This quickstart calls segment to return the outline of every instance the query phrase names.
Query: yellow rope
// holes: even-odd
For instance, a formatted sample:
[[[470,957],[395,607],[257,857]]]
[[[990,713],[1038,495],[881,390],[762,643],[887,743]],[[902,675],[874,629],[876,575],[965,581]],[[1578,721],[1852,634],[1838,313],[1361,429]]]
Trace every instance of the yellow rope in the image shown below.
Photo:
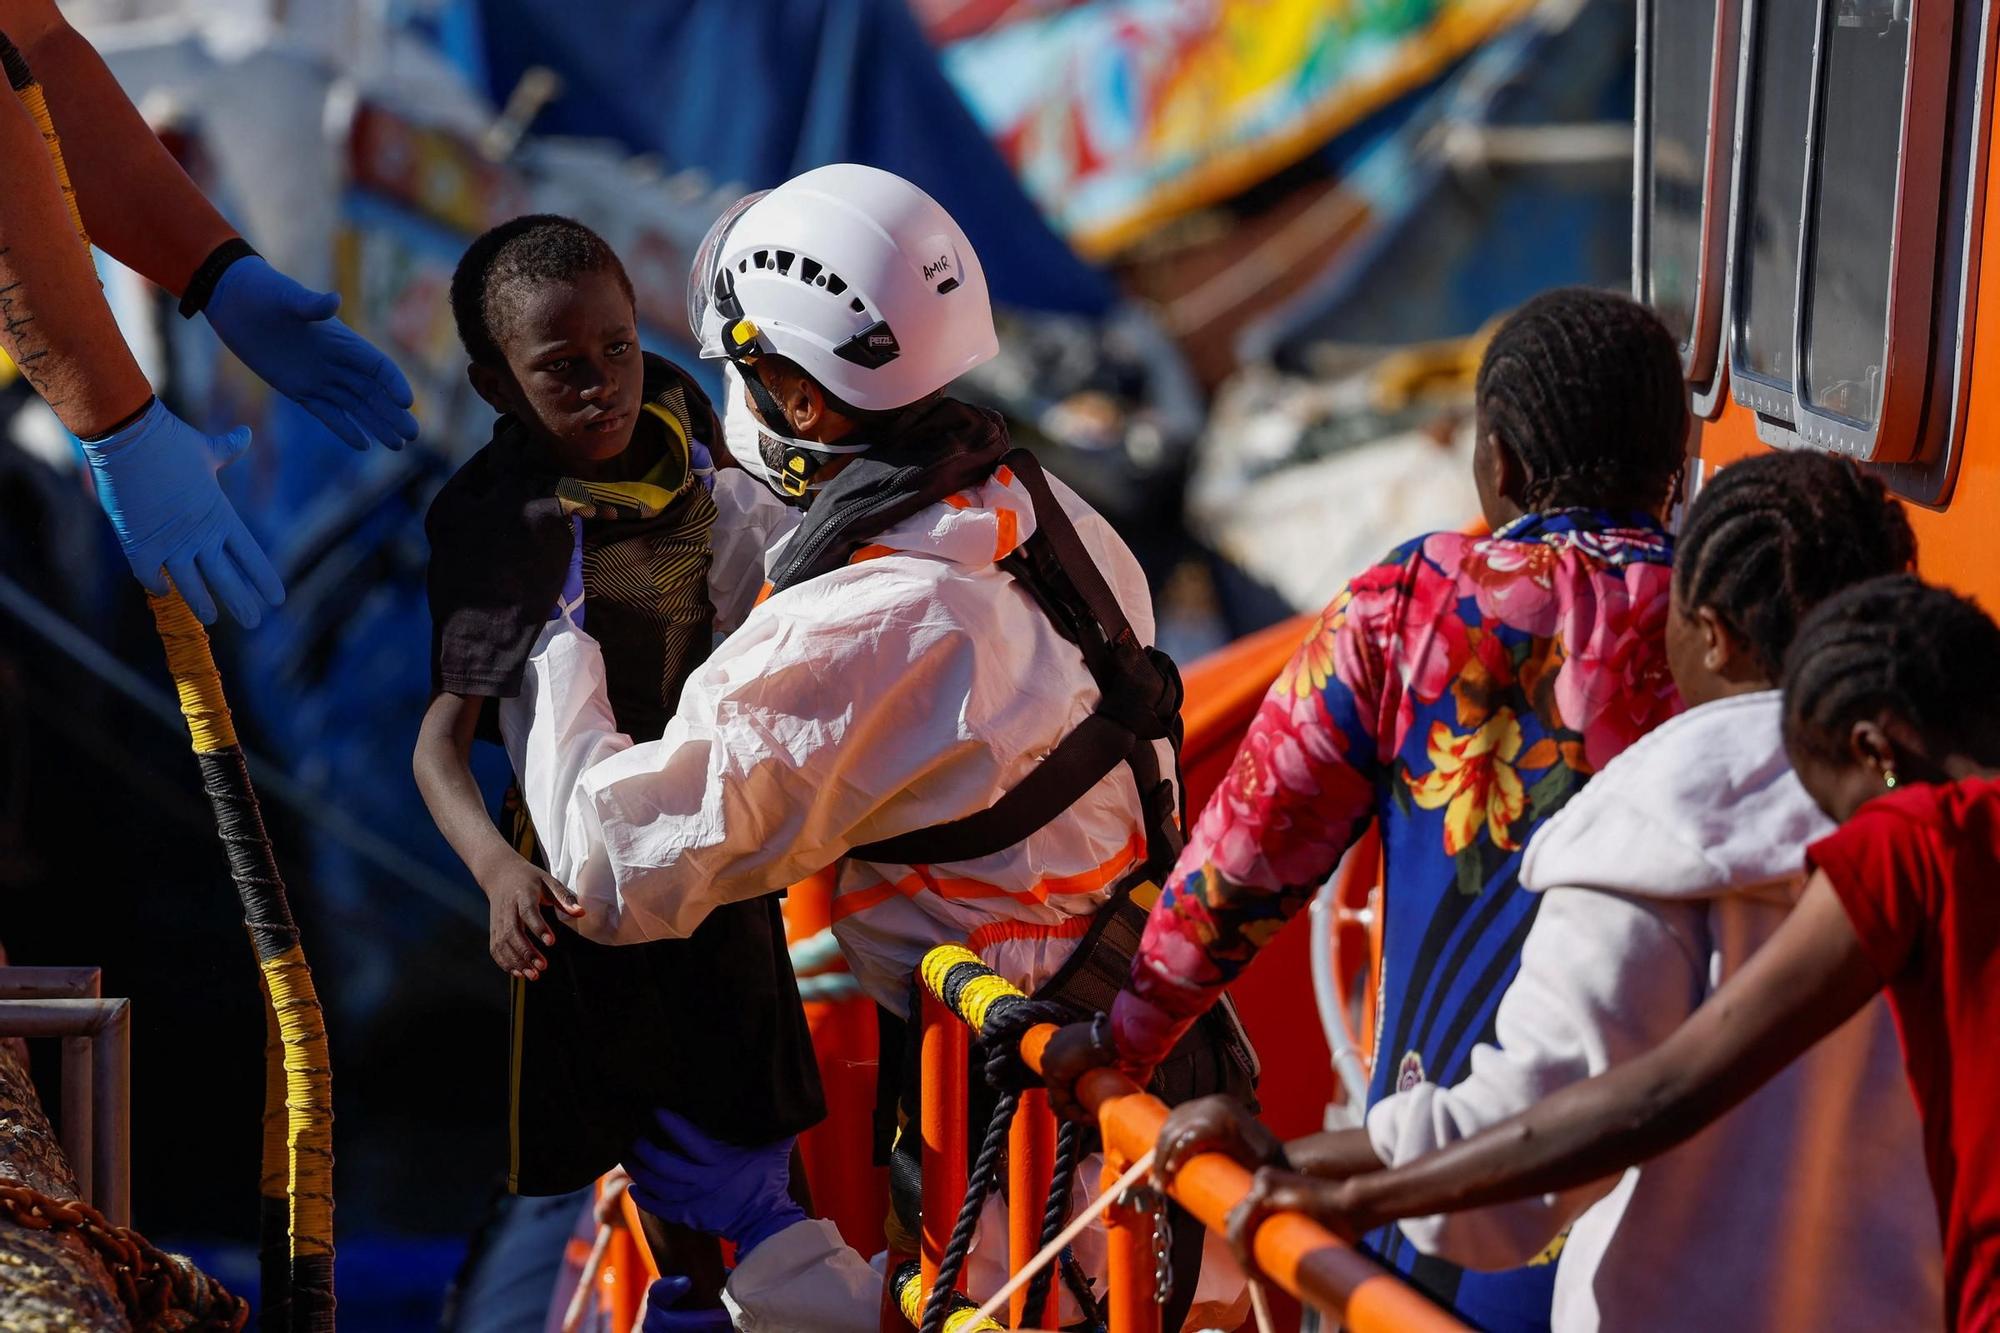
[[[921,1327],[925,1300],[920,1270],[916,1264],[909,1264],[897,1275],[895,1297],[899,1308],[912,1327]],[[1003,1326],[983,1315],[965,1298],[959,1297],[962,1305],[947,1315],[944,1325],[946,1333],[984,1333],[988,1330],[1001,1330]]]
[[[277,1015],[270,998],[268,984],[260,970],[260,986],[266,999],[265,1102],[262,1127],[263,1135],[259,1191],[265,1198],[278,1199],[285,1197],[288,1184],[288,1115],[282,1033]]]
[[[332,1253],[332,1109],[327,1091],[328,1052],[324,1020],[302,950],[296,946],[260,965],[284,1039],[287,1094],[292,1255]]]
[[[195,751],[202,754],[227,749],[238,742],[206,632],[177,590],[165,596],[147,596],[166,654],[168,670],[174,682]]]
[[[979,957],[963,944],[951,943],[936,946],[926,952],[920,963],[920,975],[925,986],[934,995],[942,1000],[944,992],[944,979],[951,969],[962,964],[970,964],[977,967],[985,966]]]
[[[975,1032],[983,1032],[987,1015],[995,1002],[1007,998],[1024,998],[1022,992],[997,974],[988,971],[966,983],[959,995],[958,1012]]]
[[[1028,998],[1018,988],[988,967],[966,946],[954,943],[936,946],[926,953],[920,964],[920,974],[925,987],[941,1001],[950,1005],[955,1013],[976,1032],[982,1032],[994,1004],[1001,1000]]]

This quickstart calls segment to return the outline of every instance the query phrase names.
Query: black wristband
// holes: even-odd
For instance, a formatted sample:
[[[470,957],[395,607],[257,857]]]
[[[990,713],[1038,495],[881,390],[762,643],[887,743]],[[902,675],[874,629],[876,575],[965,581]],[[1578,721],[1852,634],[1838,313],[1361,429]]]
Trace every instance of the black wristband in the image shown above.
[[[137,410],[102,432],[86,437],[78,437],[81,442],[91,444],[101,443],[136,423],[149,412],[157,400],[156,395],[149,395]]]
[[[204,309],[222,275],[235,261],[259,254],[247,241],[239,236],[224,241],[213,250],[195,271],[180,300],[178,308],[183,318],[190,319]]]

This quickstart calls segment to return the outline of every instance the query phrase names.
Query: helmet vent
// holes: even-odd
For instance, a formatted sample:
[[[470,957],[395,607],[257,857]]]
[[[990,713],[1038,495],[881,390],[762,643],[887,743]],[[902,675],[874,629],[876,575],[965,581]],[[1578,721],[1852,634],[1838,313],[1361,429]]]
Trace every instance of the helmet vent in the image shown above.
[[[790,276],[790,270],[797,256],[792,252],[780,250],[777,253],[777,270],[781,275]]]
[[[829,293],[835,296],[842,294],[847,288],[845,281],[836,274],[827,273],[825,285]]]
[[[850,302],[851,309],[857,313],[865,313],[865,306],[862,300],[857,297]]]
[[[820,279],[823,269],[821,264],[809,258],[803,258],[800,262],[800,280],[809,283],[813,283]]]

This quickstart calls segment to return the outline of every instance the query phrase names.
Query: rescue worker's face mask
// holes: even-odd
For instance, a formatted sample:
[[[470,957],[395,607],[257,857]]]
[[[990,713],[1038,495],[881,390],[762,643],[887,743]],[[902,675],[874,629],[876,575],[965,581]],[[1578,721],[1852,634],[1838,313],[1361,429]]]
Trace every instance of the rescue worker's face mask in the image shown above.
[[[764,388],[759,381],[751,388],[745,387],[752,372],[743,370],[732,363],[723,366],[726,402],[723,417],[725,444],[741,469],[760,480],[782,500],[798,508],[810,507],[811,496],[826,484],[814,475],[834,458],[865,452],[869,446],[824,444],[776,432],[765,418],[778,412],[774,398],[762,414],[748,402],[748,394]]]

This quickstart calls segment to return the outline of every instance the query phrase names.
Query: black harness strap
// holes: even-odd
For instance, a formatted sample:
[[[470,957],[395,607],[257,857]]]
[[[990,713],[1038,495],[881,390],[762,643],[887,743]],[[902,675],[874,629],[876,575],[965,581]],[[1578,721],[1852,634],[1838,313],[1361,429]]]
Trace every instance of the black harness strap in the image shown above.
[[[1001,461],[1021,479],[1033,502],[1037,528],[1025,543],[999,563],[1025,588],[1061,633],[1078,647],[1099,690],[1099,704],[1028,775],[984,811],[850,849],[850,855],[865,860],[904,865],[973,860],[1014,847],[1067,811],[1122,762],[1131,768],[1141,801],[1148,846],[1146,870],[1164,877],[1181,848],[1175,784],[1163,779],[1154,740],[1169,739],[1179,754],[1181,689],[1177,668],[1164,653],[1141,645],[1120,605],[1031,453],[1017,448]]]

